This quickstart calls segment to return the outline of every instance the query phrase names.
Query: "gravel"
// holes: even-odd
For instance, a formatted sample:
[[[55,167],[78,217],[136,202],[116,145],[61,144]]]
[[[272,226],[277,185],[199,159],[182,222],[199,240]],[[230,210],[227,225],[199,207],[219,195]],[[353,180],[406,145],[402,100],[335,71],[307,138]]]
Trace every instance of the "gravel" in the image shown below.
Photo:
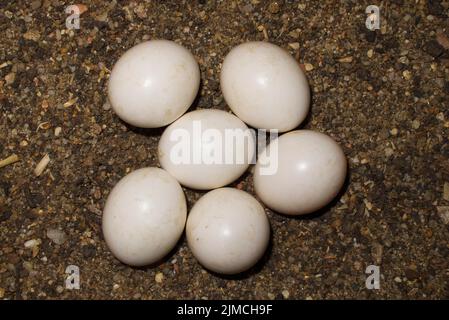
[[[13,299],[79,298],[84,299],[156,299],[177,298],[320,299],[349,298],[372,299],[430,299],[449,298],[449,246],[447,183],[449,179],[449,56],[441,35],[448,36],[448,1],[391,1],[381,9],[381,30],[369,31],[365,26],[367,1],[346,1],[337,5],[331,1],[104,1],[84,1],[79,30],[67,30],[65,26],[67,1],[43,0],[39,1],[1,1],[0,6],[0,114],[0,161],[16,153],[20,160],[0,168],[0,298]],[[348,157],[350,169],[347,184],[337,199],[322,211],[306,217],[289,218],[267,210],[273,230],[272,242],[266,255],[254,269],[236,277],[223,277],[207,272],[195,261],[183,237],[168,258],[156,266],[133,269],[118,262],[107,249],[101,233],[101,212],[110,189],[129,171],[145,166],[158,166],[156,146],[162,129],[147,130],[134,128],[120,121],[113,113],[107,100],[107,79],[114,62],[129,48],[142,41],[155,38],[171,39],[191,50],[200,64],[202,81],[199,97],[192,108],[216,108],[229,111],[219,89],[220,63],[233,46],[247,40],[268,40],[288,50],[305,69],[312,91],[312,110],[302,127],[327,133],[339,142]],[[380,266],[380,290],[365,289],[366,267],[374,264]],[[79,266],[81,290],[70,290],[65,288],[66,268],[70,265]],[[232,185],[252,193],[251,172]],[[40,176],[35,176],[33,170],[45,154],[51,159]],[[204,193],[185,189],[189,207]],[[23,247],[31,239],[37,239],[33,250]]]

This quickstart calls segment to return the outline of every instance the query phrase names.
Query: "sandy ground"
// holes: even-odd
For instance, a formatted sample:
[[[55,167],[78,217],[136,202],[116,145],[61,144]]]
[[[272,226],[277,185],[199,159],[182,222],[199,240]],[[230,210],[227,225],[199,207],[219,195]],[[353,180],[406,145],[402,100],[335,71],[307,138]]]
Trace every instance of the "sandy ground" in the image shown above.
[[[279,1],[86,1],[83,6],[79,30],[67,30],[65,26],[67,1],[0,1],[0,160],[16,154],[21,160],[0,169],[0,298],[13,299],[80,298],[84,299],[247,298],[274,299],[371,298],[449,298],[448,224],[449,220],[449,78],[448,1]],[[132,169],[158,165],[156,149],[161,130],[143,130],[130,127],[115,116],[107,100],[107,80],[113,64],[127,49],[140,42],[155,38],[175,40],[192,51],[200,64],[202,79],[201,92],[193,108],[215,108],[228,110],[219,89],[219,73],[224,56],[233,46],[248,40],[268,40],[288,50],[305,69],[313,93],[311,114],[302,127],[327,133],[339,142],[348,157],[350,171],[347,184],[340,197],[319,213],[303,218],[288,218],[267,210],[273,230],[272,244],[264,259],[251,271],[241,276],[225,278],[206,272],[194,259],[183,238],[169,257],[157,267],[135,269],[121,264],[108,252],[101,233],[102,208],[108,194],[117,181]],[[367,4],[381,5],[381,29],[371,33],[365,26]],[[66,290],[64,283],[68,265],[77,265],[80,271],[80,290]],[[365,268],[370,265],[380,265],[380,290],[367,290]],[[232,185],[252,193],[251,172]],[[47,153],[51,161],[38,178],[32,170]],[[203,193],[185,190],[190,208]]]

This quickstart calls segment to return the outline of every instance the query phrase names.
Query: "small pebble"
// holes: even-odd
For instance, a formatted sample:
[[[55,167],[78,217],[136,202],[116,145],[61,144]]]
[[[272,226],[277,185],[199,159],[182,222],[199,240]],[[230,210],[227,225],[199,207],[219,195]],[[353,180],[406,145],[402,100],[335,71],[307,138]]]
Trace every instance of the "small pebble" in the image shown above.
[[[54,243],[59,245],[63,244],[66,240],[66,234],[62,231],[58,229],[48,229],[46,234],[48,238],[52,240]]]
[[[298,39],[300,34],[299,33],[298,29],[294,29],[296,30],[293,30],[289,32],[289,36],[293,38]]]
[[[394,154],[394,150],[391,148],[387,147],[384,151],[385,151],[385,155],[388,157],[392,156]]]
[[[449,38],[443,33],[438,33],[436,37],[436,39],[439,45],[445,49],[448,50],[449,48]]]
[[[403,74],[403,76],[406,80],[410,80],[412,77],[412,73],[408,70],[404,70],[402,74]]]
[[[444,51],[444,48],[439,44],[437,40],[430,40],[432,41],[428,41],[423,47],[423,51],[435,58],[436,58],[442,55]]]
[[[216,106],[220,105],[223,101],[223,96],[219,96],[219,97],[213,99],[213,105]]]
[[[403,56],[398,59],[399,63],[406,65],[409,65],[409,59],[405,56]]]
[[[298,50],[300,46],[299,42],[292,42],[294,43],[289,43],[289,45],[292,49],[297,50]]]
[[[5,76],[5,78],[6,84],[10,85],[14,83],[15,81],[16,74],[13,72],[10,73]]]
[[[383,247],[382,245],[378,243],[374,243],[372,246],[372,251],[371,253],[374,260],[377,265],[381,264],[382,260],[383,252]]]
[[[370,202],[366,199],[362,200],[364,201],[365,205],[368,210],[372,210],[373,206],[371,202]]]
[[[103,107],[102,105],[103,110],[107,111],[111,109],[111,105],[109,101],[106,101],[103,105]]]
[[[164,278],[164,277],[163,273],[159,272],[155,275],[155,279],[156,283],[162,283]]]
[[[419,273],[416,269],[416,266],[414,265],[406,269],[405,270],[404,272],[407,279],[411,281],[415,280],[419,278]]]
[[[416,130],[417,129],[419,129],[420,125],[420,121],[415,119],[415,120],[412,121],[412,128]]]
[[[57,138],[60,134],[62,130],[62,128],[60,127],[56,127],[54,133],[54,134]]]
[[[283,295],[284,299],[288,299],[290,295],[289,291],[287,290],[283,290],[282,293],[282,297]]]
[[[29,240],[24,243],[24,247],[28,249],[33,248],[39,245],[40,243],[40,239],[32,239],[30,240]]]
[[[32,1],[31,4],[31,8],[33,11],[36,10],[40,8],[42,4],[42,1],[40,0],[34,0],[36,1]]]
[[[279,9],[280,10],[278,2],[272,2],[269,6],[268,8],[270,13],[275,14],[279,13]]]
[[[305,70],[307,71],[311,71],[315,68],[314,67],[313,65],[309,63],[305,63],[304,66]]]
[[[34,30],[28,30],[23,36],[24,39],[34,41],[38,41],[40,38],[40,33],[38,31]]]
[[[23,264],[24,269],[30,273],[33,271],[33,265],[32,263],[28,261],[24,261]]]

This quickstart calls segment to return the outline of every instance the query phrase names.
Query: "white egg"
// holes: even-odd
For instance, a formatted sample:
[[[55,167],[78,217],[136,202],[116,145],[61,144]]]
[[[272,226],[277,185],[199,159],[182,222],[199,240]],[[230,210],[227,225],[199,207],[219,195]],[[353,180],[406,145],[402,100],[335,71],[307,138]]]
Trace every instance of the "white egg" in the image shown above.
[[[232,49],[226,57],[222,66],[220,82],[224,98],[231,109],[238,117],[251,126],[262,129],[277,129],[281,132],[289,131],[297,127],[306,117],[309,109],[310,97],[310,91],[307,80],[297,61],[285,50],[273,44],[265,42],[246,42]]]
[[[230,184],[242,175],[253,160],[255,145],[253,133],[242,121],[232,114],[219,110],[204,109],[187,113],[172,124],[165,130],[160,139],[158,151],[161,166],[177,179],[182,185],[195,189],[207,190],[221,187]]]
[[[159,168],[152,167],[136,170],[122,178],[112,190],[108,198],[104,209],[102,225],[104,237],[109,248],[118,259],[127,264],[134,266],[143,266],[158,262],[174,248],[182,233],[185,226],[187,210],[185,197],[182,189],[178,182],[167,172]]]
[[[255,167],[254,178],[255,191],[259,198],[269,207],[277,212],[289,215],[299,215],[314,212],[329,203],[338,193],[344,184],[347,168],[346,158],[340,146],[331,138],[327,135],[309,130],[299,130],[287,133],[272,141],[267,148],[267,152],[262,152]]]
[[[109,79],[108,96],[113,109],[120,118],[126,122],[137,127],[150,128],[162,127],[172,122],[186,112],[193,102],[198,92],[200,81],[200,73],[198,64],[192,54],[186,49],[173,41],[163,40],[153,40],[141,43],[128,50],[117,62],[113,68]]]
[[[197,201],[189,213],[186,230],[188,245],[196,259],[205,267],[212,271],[223,274],[236,274],[247,270],[256,264],[266,250],[270,236],[270,225],[264,209],[256,199],[246,192],[231,188],[221,188],[209,192]]]

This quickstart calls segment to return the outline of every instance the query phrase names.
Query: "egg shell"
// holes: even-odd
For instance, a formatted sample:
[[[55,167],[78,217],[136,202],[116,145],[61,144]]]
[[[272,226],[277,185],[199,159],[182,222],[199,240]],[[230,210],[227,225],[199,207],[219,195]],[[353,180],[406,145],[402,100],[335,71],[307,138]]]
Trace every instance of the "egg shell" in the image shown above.
[[[309,110],[310,98],[310,89],[306,77],[295,59],[285,50],[273,44],[266,42],[247,42],[237,46],[230,51],[225,58],[221,70],[220,83],[224,98],[231,109],[238,117],[251,126],[262,129],[276,129],[283,132],[296,128],[306,117]]]
[[[272,141],[268,146],[267,153],[261,153],[255,167],[254,176],[254,190],[263,203],[277,212],[289,215],[299,215],[313,212],[325,206],[338,194],[344,183],[347,171],[347,162],[342,149],[332,138],[324,134],[309,130],[300,130],[287,133]]]
[[[192,54],[182,46],[172,41],[164,40],[151,40],[139,44],[126,51],[113,67],[109,80],[108,89],[109,100],[114,111],[122,120],[137,127],[150,128],[162,127],[172,122],[186,112],[193,102],[198,92],[200,81],[200,73],[198,64]]]
[[[103,212],[102,225],[104,237],[109,248],[116,258],[129,265],[142,266],[158,262],[172,250],[181,236],[185,226],[187,212],[186,201],[182,188],[172,176],[160,168],[151,167],[136,170],[127,175],[118,182],[109,195]]]
[[[190,112],[181,117],[167,128],[162,135],[158,147],[158,153],[161,166],[171,174],[183,185],[190,188],[204,190],[218,188],[230,184],[241,176],[249,166],[253,159],[255,148],[254,136],[245,124],[235,116],[225,111],[210,109],[203,109]],[[229,143],[227,132],[236,135],[235,143]],[[188,141],[180,138],[181,134],[188,136],[189,144],[183,143],[181,149],[181,141]],[[210,139],[206,132],[217,133],[218,138]],[[220,155],[216,158],[222,161],[207,160],[210,155]],[[181,163],[178,156],[187,156],[188,160]],[[233,158],[228,163],[225,157]],[[196,155],[199,160],[195,160]]]
[[[186,226],[186,232],[188,245],[196,259],[205,267],[214,272],[224,274],[235,274],[243,272],[249,269],[257,263],[263,255],[269,243],[270,235],[270,224],[263,207],[253,196],[243,191],[232,188],[221,188],[209,192],[197,201],[190,212]]]

